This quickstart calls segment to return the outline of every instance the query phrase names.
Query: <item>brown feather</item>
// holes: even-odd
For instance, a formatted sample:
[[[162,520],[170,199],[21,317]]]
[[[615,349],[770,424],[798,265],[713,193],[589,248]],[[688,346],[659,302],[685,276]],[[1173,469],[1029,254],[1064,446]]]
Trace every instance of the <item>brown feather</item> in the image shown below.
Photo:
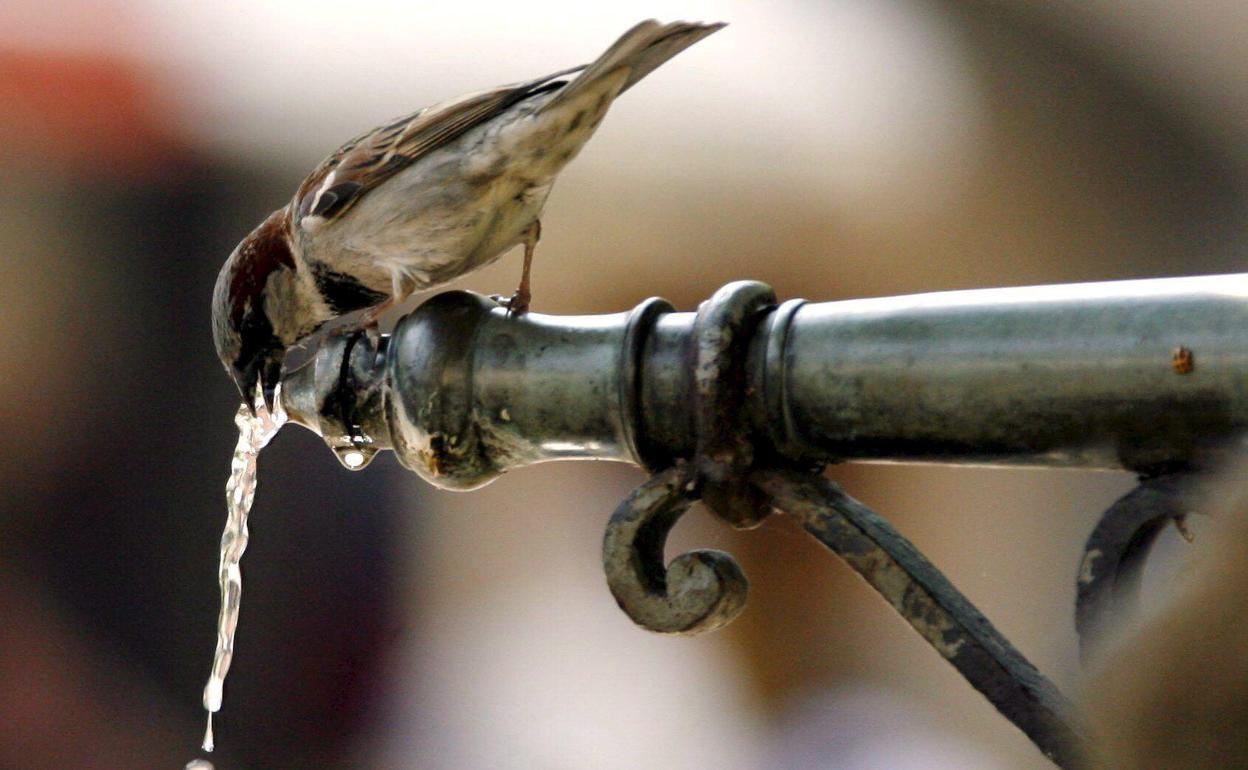
[[[242,325],[247,308],[261,296],[269,275],[279,268],[297,269],[295,263],[289,239],[288,222],[283,208],[273,213],[240,244],[238,257],[233,267],[234,271],[229,277],[230,321],[236,329]]]
[[[676,22],[664,24],[650,18],[637,24],[626,32],[592,63],[583,68],[576,78],[542,109],[550,109],[577,97],[579,93],[594,87],[594,83],[622,69],[628,69],[627,77],[613,97],[623,93],[658,67],[685,49],[726,26],[725,23]]]
[[[377,128],[349,142],[324,161],[301,185],[294,198],[295,222],[314,212],[314,207],[327,208],[326,219],[332,219],[342,214],[363,195],[423,156],[450,142],[472,128],[489,120],[523,99],[564,86],[557,78],[579,71],[583,67],[575,67],[520,84],[500,87],[427,108]],[[327,207],[317,199],[325,180],[334,172],[331,190],[342,191]]]

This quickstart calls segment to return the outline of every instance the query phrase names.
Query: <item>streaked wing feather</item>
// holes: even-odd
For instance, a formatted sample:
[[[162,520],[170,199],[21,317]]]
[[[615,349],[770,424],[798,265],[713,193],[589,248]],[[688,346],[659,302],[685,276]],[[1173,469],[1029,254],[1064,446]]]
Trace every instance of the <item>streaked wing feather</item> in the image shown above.
[[[377,128],[350,141],[325,160],[300,186],[294,200],[297,222],[310,214],[328,220],[342,215],[354,202],[402,169],[522,100],[564,86],[558,78],[584,69],[581,65],[524,83],[502,87],[464,97],[452,102],[426,108]],[[332,173],[329,187],[324,186]]]

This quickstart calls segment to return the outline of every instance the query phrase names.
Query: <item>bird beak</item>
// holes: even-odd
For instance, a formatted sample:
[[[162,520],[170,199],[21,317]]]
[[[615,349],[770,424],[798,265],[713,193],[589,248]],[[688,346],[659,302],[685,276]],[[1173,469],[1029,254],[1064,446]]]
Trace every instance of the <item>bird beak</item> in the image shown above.
[[[272,414],[276,405],[276,389],[280,380],[284,356],[284,350],[280,347],[272,347],[262,351],[250,359],[241,366],[232,368],[231,373],[245,404],[254,416],[256,412],[257,394],[262,397],[265,408]]]

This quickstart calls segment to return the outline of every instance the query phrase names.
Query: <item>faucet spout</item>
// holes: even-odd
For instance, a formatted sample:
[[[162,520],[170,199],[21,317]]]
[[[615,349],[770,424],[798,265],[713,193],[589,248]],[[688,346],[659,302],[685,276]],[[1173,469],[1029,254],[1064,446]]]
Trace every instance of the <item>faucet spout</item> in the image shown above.
[[[370,335],[362,330],[351,334],[329,334],[309,361],[285,375],[281,384],[281,401],[290,422],[298,424],[321,436],[343,464],[349,470],[359,470],[366,466],[379,450],[391,448],[388,426],[384,415],[382,385],[389,337]]]

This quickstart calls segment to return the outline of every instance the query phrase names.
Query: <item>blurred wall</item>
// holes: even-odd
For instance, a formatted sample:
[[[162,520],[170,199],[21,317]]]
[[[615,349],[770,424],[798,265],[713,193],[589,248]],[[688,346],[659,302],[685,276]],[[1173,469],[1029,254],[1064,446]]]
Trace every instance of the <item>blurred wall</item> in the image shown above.
[[[347,136],[418,105],[587,60],[639,17],[728,19],[731,26],[673,61],[620,101],[593,142],[562,176],[548,204],[534,277],[535,307],[547,313],[617,311],[657,293],[688,309],[729,279],[765,279],[782,295],[824,299],[958,288],[1239,270],[1244,234],[1243,64],[1244,12],[1233,4],[949,2],[530,4],[285,3],[18,2],[0,7],[0,211],[0,374],[0,400],[12,437],[0,452],[4,494],[0,594],[0,765],[13,768],[171,766],[196,756],[216,609],[215,561],[235,393],[211,351],[207,305],[217,268],[241,235],[287,199],[304,173]],[[470,496],[430,492],[384,457],[362,474],[345,473],[312,436],[289,430],[263,456],[236,661],[219,721],[217,767],[683,767],[709,761],[725,767],[1048,767],[1040,755],[850,573],[782,518],[741,536],[700,520],[681,525],[675,546],[717,544],[738,554],[755,587],[747,613],[727,631],[690,641],[648,636],[616,611],[597,564],[601,525],[618,500],[643,477],[632,469],[592,464],[531,467]],[[1111,474],[853,466],[832,474],[911,537],[1030,658],[1066,688],[1077,684],[1071,607],[1078,550],[1096,516],[1131,480]],[[514,254],[462,283],[484,293],[509,291],[519,269]]]

